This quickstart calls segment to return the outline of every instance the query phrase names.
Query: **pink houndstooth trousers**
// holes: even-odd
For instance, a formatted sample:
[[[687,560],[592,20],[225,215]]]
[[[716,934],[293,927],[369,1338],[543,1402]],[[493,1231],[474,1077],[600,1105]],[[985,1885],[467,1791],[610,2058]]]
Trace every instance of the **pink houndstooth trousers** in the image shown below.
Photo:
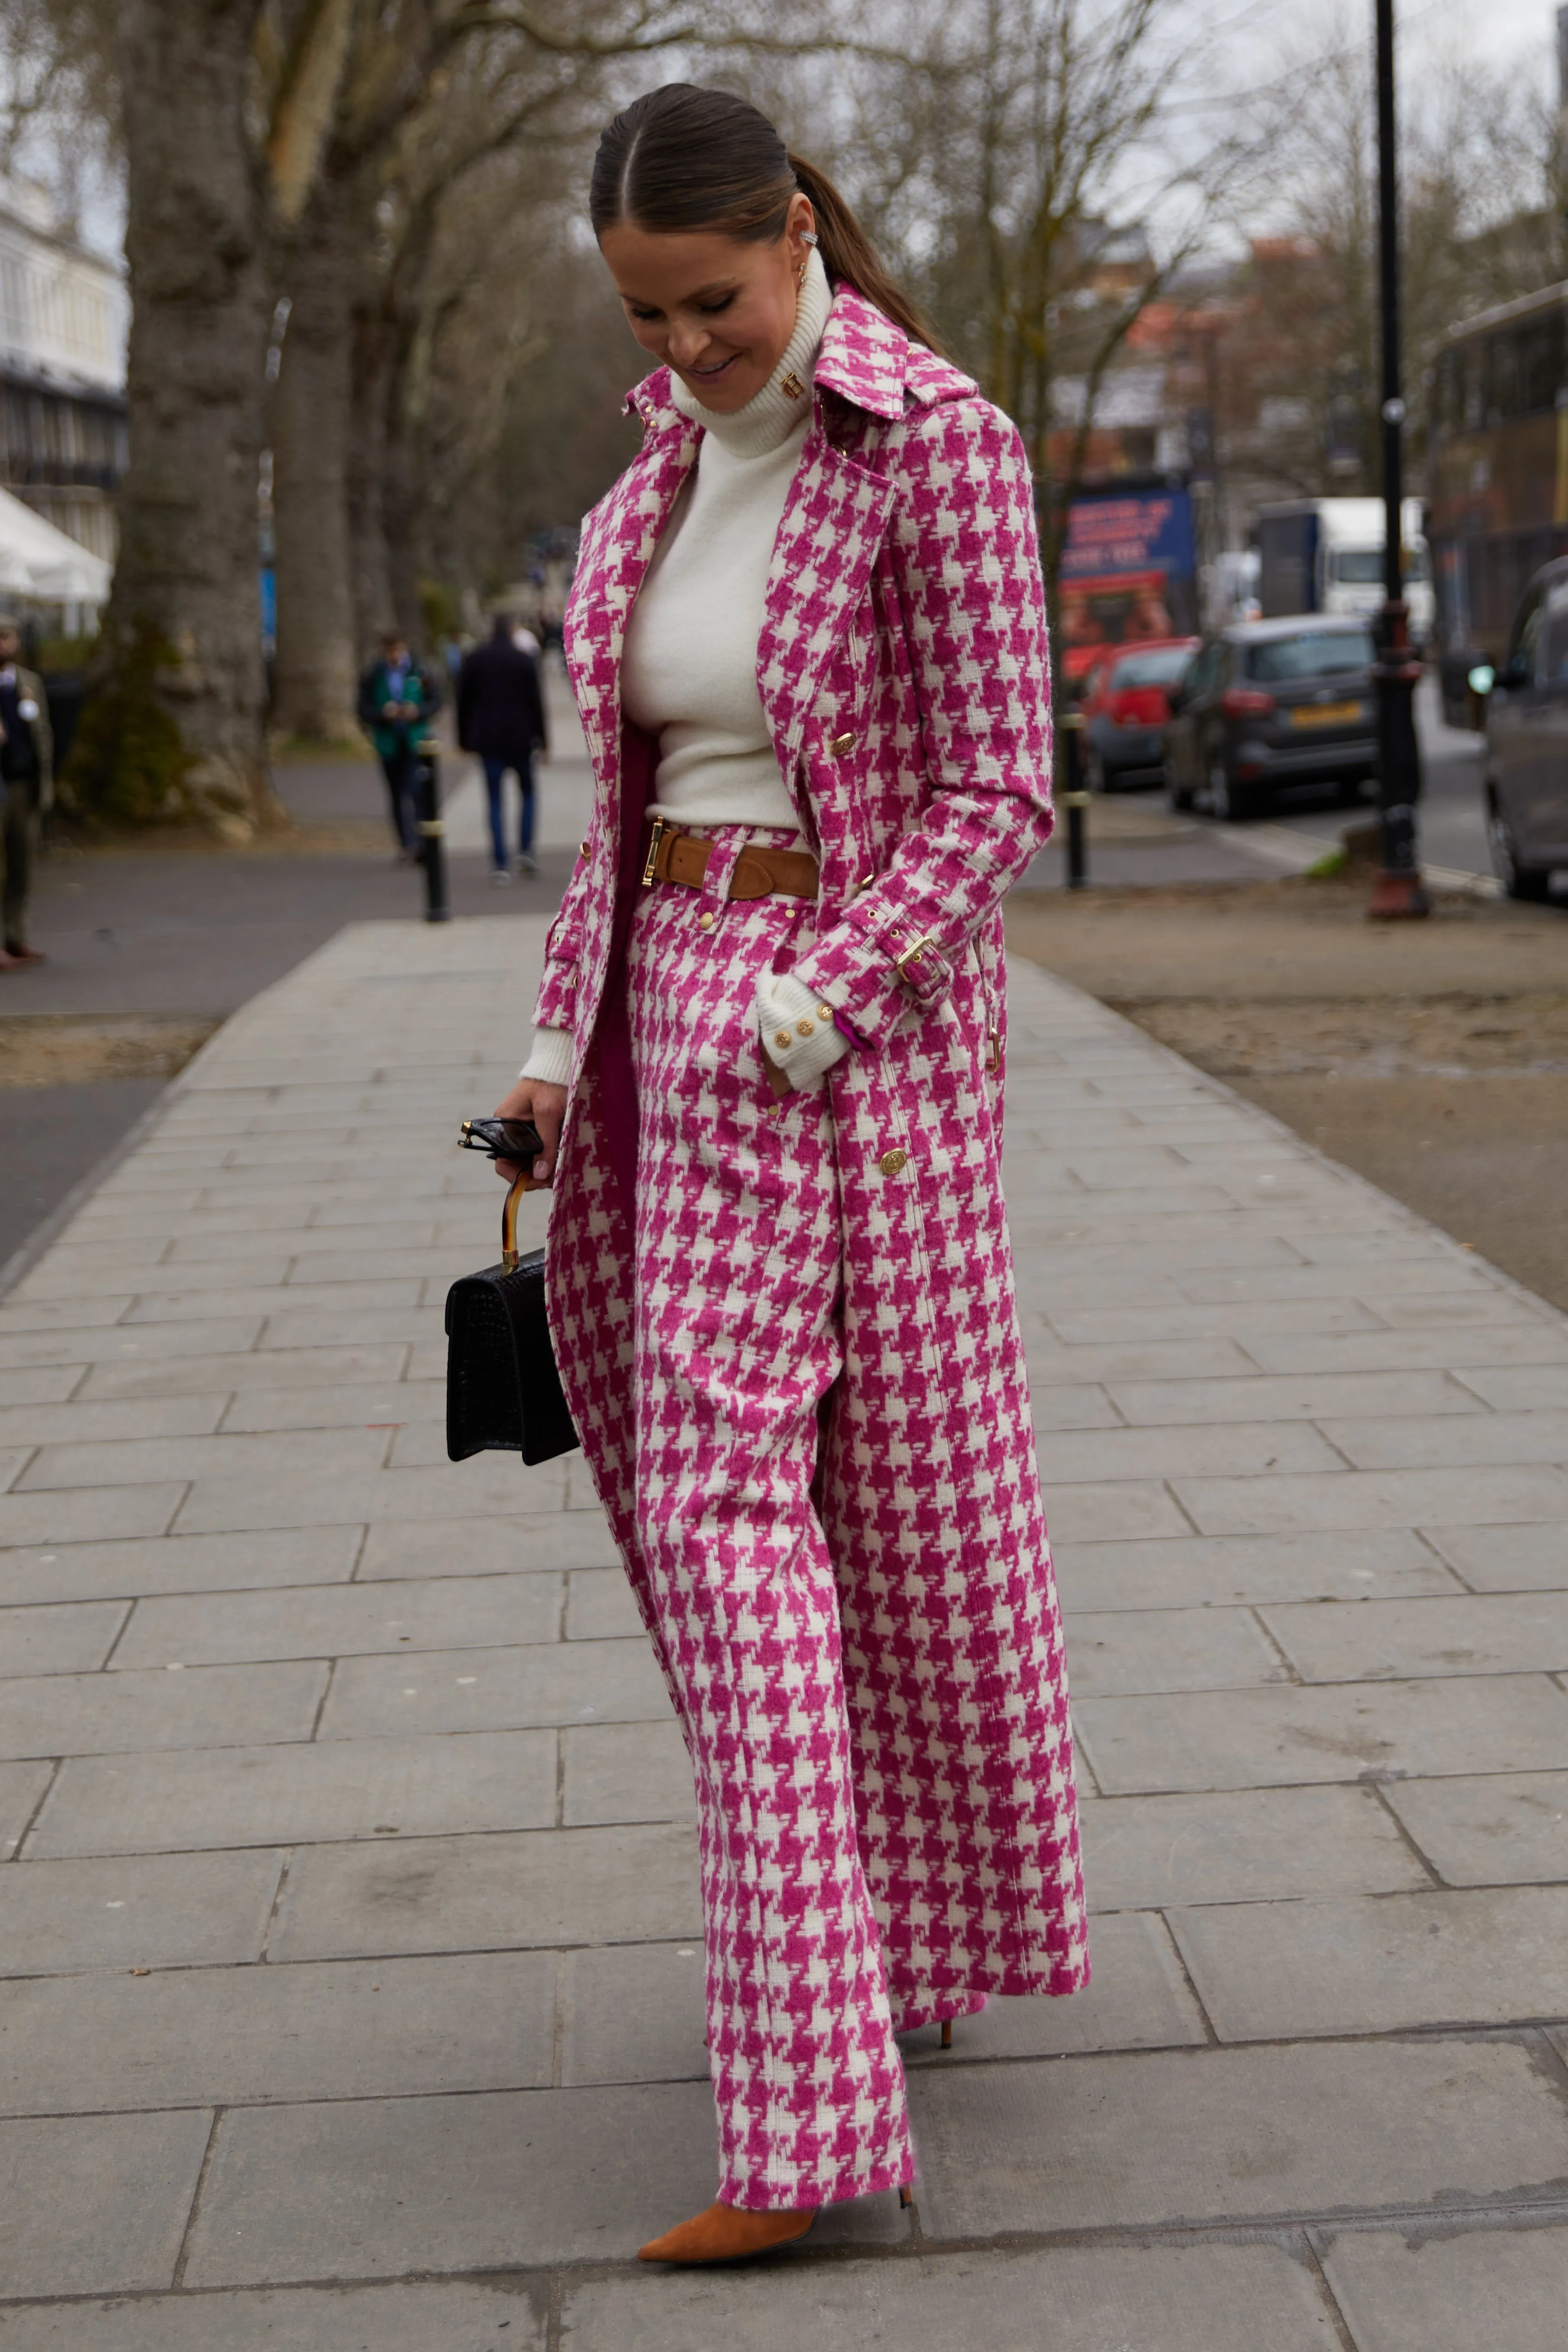
[[[627,997],[639,1120],[635,1242],[636,1521],[674,1693],[695,1770],[705,1929],[708,2035],[719,2123],[721,2199],[752,2209],[821,2205],[894,2187],[912,2178],[902,2074],[879,1930],[863,1869],[834,1562],[817,1502],[821,1405],[842,1369],[840,1199],[828,1086],[775,1101],[762,1067],[752,1003],[758,974],[794,963],[813,913],[807,902],[778,896],[742,904],[721,897],[733,856],[747,839],[785,845],[790,835],[722,828],[703,891],[666,885],[639,894],[627,948]]]

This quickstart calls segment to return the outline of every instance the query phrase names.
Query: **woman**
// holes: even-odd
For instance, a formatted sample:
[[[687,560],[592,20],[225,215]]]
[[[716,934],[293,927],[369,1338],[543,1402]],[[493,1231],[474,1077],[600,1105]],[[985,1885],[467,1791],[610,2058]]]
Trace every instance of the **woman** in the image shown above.
[[[639,100],[608,128],[593,173],[592,222],[637,340],[658,364],[631,396],[646,425],[643,450],[585,524],[565,644],[596,779],[595,819],[549,941],[533,1050],[500,1114],[533,1118],[546,1147],[532,1172],[556,1187],[550,1234],[550,1315],[565,1391],[694,1760],[706,1927],[708,2034],[721,2146],[719,2202],[642,2250],[649,2261],[732,2260],[802,2236],[823,2204],[908,2184],[913,2174],[896,2033],[980,2009],[988,1992],[1069,1993],[1088,1979],[1060,1632],[1042,1513],[999,1172],[1003,980],[998,901],[1050,832],[1047,656],[1029,478],[1016,431],[932,346],[833,186],[739,99],[677,84]]]

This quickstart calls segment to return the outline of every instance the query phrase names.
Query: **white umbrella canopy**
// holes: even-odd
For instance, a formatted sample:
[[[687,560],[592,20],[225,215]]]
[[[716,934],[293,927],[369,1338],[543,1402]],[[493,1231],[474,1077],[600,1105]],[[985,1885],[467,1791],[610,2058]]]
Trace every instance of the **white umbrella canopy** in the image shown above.
[[[0,595],[101,606],[108,600],[112,567],[5,490],[0,488]]]

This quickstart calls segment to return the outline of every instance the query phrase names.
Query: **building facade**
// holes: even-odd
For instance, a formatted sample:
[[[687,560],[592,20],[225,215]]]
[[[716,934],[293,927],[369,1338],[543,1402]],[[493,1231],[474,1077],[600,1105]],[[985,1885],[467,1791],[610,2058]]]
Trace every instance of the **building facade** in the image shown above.
[[[91,552],[112,563],[116,542],[113,495],[128,462],[124,364],[130,301],[121,267],[89,249],[57,224],[46,193],[27,182],[0,179],[0,484]]]

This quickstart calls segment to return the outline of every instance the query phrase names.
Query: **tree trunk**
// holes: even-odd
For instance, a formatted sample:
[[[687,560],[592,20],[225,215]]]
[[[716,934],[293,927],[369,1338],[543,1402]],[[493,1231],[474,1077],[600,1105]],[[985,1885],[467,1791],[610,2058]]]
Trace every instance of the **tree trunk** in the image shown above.
[[[355,280],[370,232],[360,217],[351,186],[328,177],[310,207],[280,276],[290,304],[271,414],[278,611],[273,726],[282,735],[323,741],[358,740],[354,711],[357,666],[350,550],[348,445],[359,424],[351,404]]]
[[[120,552],[100,647],[67,778],[80,803],[115,816],[145,821],[197,817],[231,832],[247,832],[272,809],[264,760],[257,493],[268,310],[263,188],[246,134],[246,89],[258,6],[254,0],[120,0],[117,17],[128,171],[126,245],[133,310],[129,349],[130,466],[119,495]]]
[[[390,413],[395,395],[396,325],[379,289],[359,310],[354,322],[352,405],[353,423],[348,458],[348,513],[351,555],[351,583],[356,639],[361,660],[370,659],[377,635],[394,623],[395,611],[385,523]]]

